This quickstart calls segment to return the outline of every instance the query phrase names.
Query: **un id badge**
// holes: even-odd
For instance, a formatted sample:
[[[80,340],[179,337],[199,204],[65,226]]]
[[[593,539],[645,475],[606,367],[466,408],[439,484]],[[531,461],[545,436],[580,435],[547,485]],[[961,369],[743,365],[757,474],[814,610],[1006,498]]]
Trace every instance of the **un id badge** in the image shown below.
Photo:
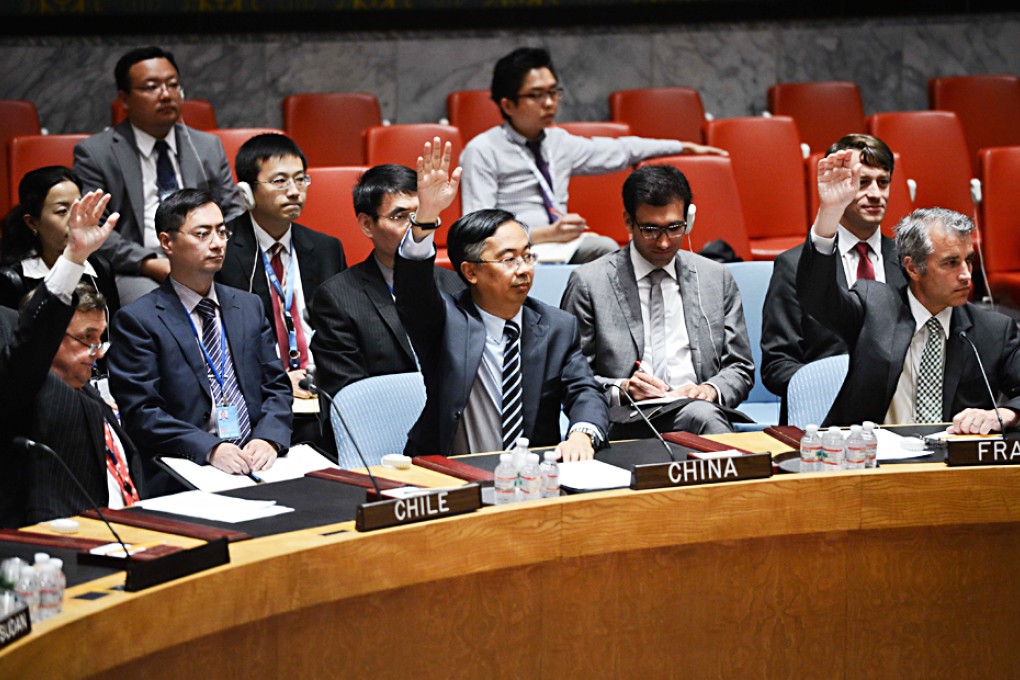
[[[240,438],[240,432],[239,421],[236,406],[224,404],[216,407],[216,421],[217,433],[220,439],[226,440]]]

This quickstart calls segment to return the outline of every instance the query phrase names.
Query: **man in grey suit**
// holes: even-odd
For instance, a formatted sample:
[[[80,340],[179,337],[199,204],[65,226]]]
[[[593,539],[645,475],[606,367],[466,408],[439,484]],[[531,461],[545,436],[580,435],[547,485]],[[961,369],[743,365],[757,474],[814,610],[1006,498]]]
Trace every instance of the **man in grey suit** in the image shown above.
[[[169,274],[169,263],[161,254],[154,223],[155,211],[163,197],[180,188],[197,188],[207,190],[224,209],[228,221],[243,213],[243,208],[221,143],[217,137],[188,127],[180,119],[184,93],[173,54],[157,47],[133,49],[120,58],[115,68],[118,97],[127,114],[127,120],[79,143],[75,149],[74,171],[82,179],[85,191],[101,188],[113,196],[108,210],[122,214],[120,221],[101,251],[111,262],[116,273],[121,303],[125,305],[157,286]]]
[[[579,319],[582,349],[598,381],[616,384],[636,401],[673,397],[684,400],[652,422],[661,431],[681,430],[700,434],[732,431],[729,414],[721,407],[732,408],[744,401],[753,383],[753,365],[739,291],[725,266],[679,248],[693,224],[691,188],[681,171],[669,166],[647,166],[632,173],[623,185],[624,221],[631,234],[630,245],[573,271],[560,305]],[[639,435],[639,431],[614,425],[611,437]]]

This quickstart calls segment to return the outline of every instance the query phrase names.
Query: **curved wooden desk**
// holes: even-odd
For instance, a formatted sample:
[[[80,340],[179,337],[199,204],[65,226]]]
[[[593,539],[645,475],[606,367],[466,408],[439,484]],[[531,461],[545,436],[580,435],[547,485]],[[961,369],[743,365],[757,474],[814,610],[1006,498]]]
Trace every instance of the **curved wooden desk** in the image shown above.
[[[231,545],[232,564],[137,594],[113,593],[95,602],[71,601],[64,613],[0,654],[0,677],[144,677],[149,678],[502,677],[690,677],[859,678],[1014,677],[1020,664],[1020,581],[1013,576],[1020,559],[1020,468],[949,469],[939,465],[905,465],[873,471],[784,476],[766,480],[674,490],[605,492],[482,511],[474,514],[363,535],[312,530]],[[102,590],[123,580],[118,576],[76,588],[75,592]]]

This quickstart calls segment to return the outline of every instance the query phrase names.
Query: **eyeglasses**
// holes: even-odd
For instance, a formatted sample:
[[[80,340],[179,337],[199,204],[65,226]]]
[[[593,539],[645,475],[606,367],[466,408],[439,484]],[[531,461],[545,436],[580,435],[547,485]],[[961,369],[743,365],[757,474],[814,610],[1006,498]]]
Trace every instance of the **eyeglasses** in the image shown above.
[[[256,181],[255,184],[267,184],[272,190],[279,191],[286,191],[292,184],[299,190],[305,190],[311,183],[311,176],[306,174],[295,177],[278,177],[268,181]]]
[[[648,224],[640,224],[636,225],[638,232],[643,239],[651,241],[658,240],[662,234],[667,235],[670,240],[681,240],[688,225],[686,221],[682,221],[663,226]]]
[[[152,95],[158,93],[161,89],[165,87],[168,93],[172,95],[179,94],[182,88],[181,83],[177,80],[170,80],[162,82],[148,82],[142,85],[132,86],[132,89],[147,95]]]
[[[512,271],[517,269],[522,266],[529,267],[535,265],[539,259],[537,254],[533,253],[528,253],[524,255],[515,257],[508,257],[501,260],[466,260],[478,264],[484,263],[501,265],[505,270]]]
[[[402,211],[392,215],[375,215],[376,219],[382,219],[387,220],[398,226],[405,226],[410,224],[410,216],[412,211]]]
[[[186,234],[203,243],[210,241],[214,234],[224,241],[229,240],[233,234],[232,230],[226,227],[221,227],[217,229],[200,228],[190,232],[179,232]]]
[[[542,103],[549,98],[554,102],[559,100],[563,96],[565,91],[563,87],[559,86],[547,90],[531,92],[516,95],[520,99],[528,99],[536,103]]]
[[[89,351],[88,353],[90,357],[95,357],[100,354],[104,354],[108,351],[110,344],[109,342],[90,343],[66,332],[65,336],[74,340],[83,346],[87,347]]]

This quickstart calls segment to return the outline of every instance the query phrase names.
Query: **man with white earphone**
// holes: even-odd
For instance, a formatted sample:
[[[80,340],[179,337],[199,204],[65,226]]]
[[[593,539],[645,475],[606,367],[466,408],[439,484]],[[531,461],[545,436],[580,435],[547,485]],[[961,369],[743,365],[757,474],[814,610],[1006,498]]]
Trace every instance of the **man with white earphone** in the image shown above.
[[[242,213],[242,209],[222,144],[214,135],[188,128],[181,118],[181,105],[185,95],[173,54],[158,47],[135,48],[123,55],[116,64],[115,75],[118,97],[127,115],[126,120],[79,143],[74,150],[74,172],[81,178],[84,192],[101,189],[112,196],[106,213],[119,212],[121,219],[100,252],[109,259],[115,272],[121,305],[126,305],[156,287],[169,274],[169,263],[162,254],[154,222],[156,209],[164,197],[181,188],[205,189],[223,209],[227,221]]]
[[[232,233],[223,266],[216,276],[217,282],[259,295],[268,321],[275,330],[279,355],[290,378],[295,398],[311,398],[310,394],[299,386],[308,365],[315,363],[309,349],[314,330],[309,319],[309,309],[315,292],[323,282],[347,267],[344,252],[340,240],[295,223],[300,216],[312,181],[307,171],[307,159],[294,141],[282,134],[268,133],[255,136],[242,145],[235,160],[238,187],[248,212],[226,223]]]
[[[652,423],[661,431],[686,431],[700,434],[732,431],[731,419],[741,417],[731,409],[745,400],[753,383],[753,362],[738,288],[725,266],[680,248],[684,237],[693,229],[695,211],[690,186],[681,171],[666,165],[639,168],[623,183],[624,221],[631,236],[630,245],[576,269],[571,275],[560,306],[578,317],[582,348],[599,382],[616,384],[636,401],[677,398]],[[648,435],[627,425],[612,425],[610,438]],[[620,399],[614,390],[610,398]]]

